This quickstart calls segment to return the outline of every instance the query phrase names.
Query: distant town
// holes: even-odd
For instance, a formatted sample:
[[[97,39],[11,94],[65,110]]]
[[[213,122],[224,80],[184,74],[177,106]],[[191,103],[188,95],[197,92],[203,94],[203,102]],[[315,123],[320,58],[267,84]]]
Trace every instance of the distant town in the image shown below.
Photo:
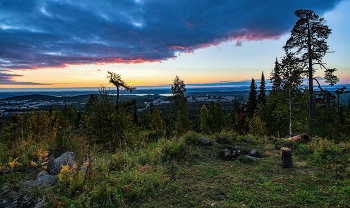
[[[11,115],[16,112],[28,111],[35,109],[40,109],[44,108],[47,109],[53,107],[61,108],[66,105],[67,106],[71,106],[71,105],[75,106],[79,108],[84,108],[86,104],[81,102],[75,101],[66,101],[62,100],[58,101],[52,100],[48,101],[44,100],[38,100],[34,101],[30,99],[25,100],[0,100],[0,117]],[[197,96],[188,96],[187,98],[189,103],[196,102],[209,102],[213,101],[226,102],[233,102],[236,96],[210,96],[206,95],[206,96],[199,95]],[[151,98],[150,101],[144,102],[144,108],[139,108],[138,111],[142,111],[146,109],[151,105],[157,105],[166,104],[170,102],[167,96]]]
[[[42,107],[58,106],[62,106],[66,105],[69,106],[73,105],[75,106],[79,105],[77,101],[55,101],[53,100],[49,101],[45,101],[41,100],[33,101],[30,99],[28,100],[0,100],[0,117],[9,115],[10,114],[15,112],[19,112],[23,111],[28,110],[38,109]],[[85,103],[80,103],[80,105],[85,105]]]

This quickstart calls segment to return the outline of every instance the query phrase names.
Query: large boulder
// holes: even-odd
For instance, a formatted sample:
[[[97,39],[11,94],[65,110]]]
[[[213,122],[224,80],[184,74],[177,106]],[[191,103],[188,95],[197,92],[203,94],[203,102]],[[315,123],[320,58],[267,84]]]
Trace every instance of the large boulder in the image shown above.
[[[48,170],[50,174],[52,174],[57,175],[61,170],[63,165],[69,165],[70,170],[71,169],[76,167],[76,164],[74,154],[73,152],[65,152],[65,153],[60,156],[61,157],[56,158],[53,162],[49,167]]]

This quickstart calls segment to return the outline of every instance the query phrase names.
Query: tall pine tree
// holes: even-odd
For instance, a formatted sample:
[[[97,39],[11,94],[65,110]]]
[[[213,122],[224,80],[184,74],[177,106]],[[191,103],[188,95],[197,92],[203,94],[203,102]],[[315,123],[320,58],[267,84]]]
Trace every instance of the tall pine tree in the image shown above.
[[[271,92],[274,93],[280,90],[281,86],[282,80],[280,76],[280,70],[281,72],[280,66],[278,62],[277,58],[276,56],[275,66],[273,70],[270,75],[270,79],[272,84],[272,88]]]
[[[262,72],[260,84],[258,99],[258,104],[261,104],[266,105],[266,96],[265,92],[266,94],[265,80],[264,73]]]
[[[247,113],[249,118],[253,117],[255,111],[257,107],[257,86],[256,86],[254,78],[253,77],[251,82],[250,89],[250,90],[247,103]]]
[[[303,10],[301,9],[294,12],[294,14],[299,18],[295,24],[291,32],[291,37],[287,41],[285,46],[283,47],[286,52],[291,52],[291,50],[295,50],[296,54],[300,54],[302,59],[307,65],[307,71],[309,82],[309,108],[310,124],[309,129],[311,135],[313,132],[313,113],[314,101],[313,80],[314,82],[313,73],[314,70],[313,65],[315,63],[320,64],[325,70],[325,76],[326,82],[330,83],[332,86],[340,80],[332,74],[337,69],[327,69],[322,62],[322,58],[324,57],[326,53],[329,48],[326,41],[331,33],[331,29],[325,24],[326,22],[323,17],[322,19],[311,10]]]

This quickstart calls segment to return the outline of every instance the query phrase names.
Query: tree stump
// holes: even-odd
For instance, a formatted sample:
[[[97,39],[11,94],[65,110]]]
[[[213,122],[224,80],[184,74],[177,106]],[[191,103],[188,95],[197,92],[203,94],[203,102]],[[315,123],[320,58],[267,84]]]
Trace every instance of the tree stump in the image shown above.
[[[293,165],[292,160],[292,153],[291,149],[283,147],[280,150],[281,164],[283,168],[292,168]]]

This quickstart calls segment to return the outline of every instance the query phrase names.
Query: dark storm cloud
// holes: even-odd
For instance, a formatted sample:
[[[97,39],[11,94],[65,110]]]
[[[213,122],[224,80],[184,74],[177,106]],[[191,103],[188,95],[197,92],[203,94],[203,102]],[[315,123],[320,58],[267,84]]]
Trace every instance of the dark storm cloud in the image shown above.
[[[239,0],[213,1],[179,0],[175,1],[141,0],[96,1],[92,0],[2,0],[0,6],[0,71],[6,69],[32,69],[50,67],[64,67],[68,65],[100,63],[136,63],[160,61],[175,58],[175,54],[179,52],[192,52],[197,49],[219,44],[224,41],[236,41],[236,45],[241,45],[242,41],[274,39],[290,31],[296,20],[293,12],[298,9],[311,9],[320,15],[329,10],[333,9],[340,0],[264,0],[253,0],[245,1]]]

